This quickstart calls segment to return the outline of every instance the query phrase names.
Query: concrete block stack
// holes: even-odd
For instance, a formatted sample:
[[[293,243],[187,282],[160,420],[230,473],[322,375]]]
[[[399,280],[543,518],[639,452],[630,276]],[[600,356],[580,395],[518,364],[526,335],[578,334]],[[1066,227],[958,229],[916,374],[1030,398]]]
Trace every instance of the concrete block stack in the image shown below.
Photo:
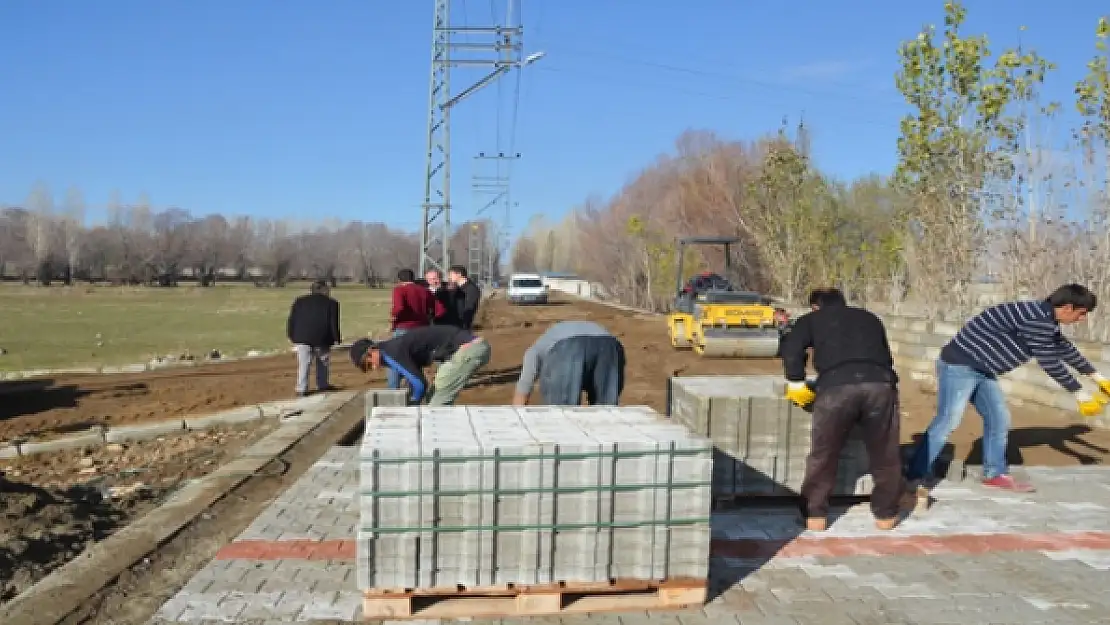
[[[781,377],[770,375],[706,376],[674,377],[670,380],[670,416],[693,432],[709,438],[714,446],[713,495],[719,497],[754,495],[788,495],[798,493],[804,476],[806,458],[810,450],[812,415],[784,399],[785,383]],[[872,485],[866,450],[857,427],[849,437],[841,457],[834,495],[870,495]]]
[[[710,442],[647,408],[473,407],[377,407],[368,419],[361,451],[360,520],[358,535],[358,584],[361,589],[432,588],[565,582],[603,582],[615,578],[645,579],[706,578],[708,565],[711,455]]]

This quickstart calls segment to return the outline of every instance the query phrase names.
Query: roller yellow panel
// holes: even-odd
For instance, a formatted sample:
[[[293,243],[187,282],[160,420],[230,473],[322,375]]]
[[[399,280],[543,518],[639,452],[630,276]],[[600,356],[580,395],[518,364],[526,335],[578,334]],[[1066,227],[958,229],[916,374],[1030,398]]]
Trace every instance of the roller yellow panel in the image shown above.
[[[692,345],[691,331],[694,325],[694,320],[691,315],[683,313],[672,313],[668,318],[669,333],[672,347],[678,349],[689,349]]]

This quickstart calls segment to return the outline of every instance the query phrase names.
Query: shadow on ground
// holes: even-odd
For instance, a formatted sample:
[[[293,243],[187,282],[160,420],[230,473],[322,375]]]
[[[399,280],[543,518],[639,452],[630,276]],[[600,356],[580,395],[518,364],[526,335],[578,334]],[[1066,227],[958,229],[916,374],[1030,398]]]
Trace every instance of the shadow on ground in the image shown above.
[[[781,496],[736,498],[728,504],[717,508],[714,514],[714,537],[711,543],[707,601],[711,602],[720,597],[767,564],[785,547],[800,537],[804,531],[800,495],[792,491]],[[835,497],[830,500],[828,521],[830,529],[852,506],[869,501],[869,497]],[[732,537],[728,537],[728,525],[742,525],[727,522],[729,516],[742,514],[746,522],[743,526],[750,528],[760,527],[773,528],[778,530],[769,538],[759,529],[742,530]]]
[[[1085,440],[1083,435],[1093,432],[1091,427],[1084,425],[1069,425],[1057,428],[1031,427],[1010,430],[1007,451],[1007,462],[1012,465],[1024,465],[1024,457],[1022,450],[1044,446],[1074,459],[1081,465],[1092,465],[1101,463],[1099,457],[1084,452],[1094,452],[1098,454],[1107,454],[1109,450]],[[983,457],[983,440],[980,436],[973,444],[965,460],[966,465],[981,465]]]
[[[55,386],[53,378],[0,383],[0,421],[60,409],[77,407],[80,399],[94,393],[120,398],[146,393],[149,389],[145,383],[137,383],[117,385],[101,389],[88,389],[75,385]],[[99,424],[98,421],[85,420],[66,424],[45,430],[50,432],[63,433],[77,431]]]

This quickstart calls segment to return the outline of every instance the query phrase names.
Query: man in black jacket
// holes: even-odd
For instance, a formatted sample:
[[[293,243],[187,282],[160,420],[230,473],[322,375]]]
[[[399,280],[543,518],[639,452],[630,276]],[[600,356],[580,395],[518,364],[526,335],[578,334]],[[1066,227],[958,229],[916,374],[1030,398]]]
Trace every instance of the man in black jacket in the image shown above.
[[[330,297],[330,289],[326,281],[317,281],[312,284],[309,294],[297,298],[292,305],[287,321],[287,337],[295,346],[298,363],[295,391],[298,396],[305,396],[308,391],[309,368],[315,362],[317,388],[321,391],[333,390],[329,383],[330,347],[341,343],[339,302]]]
[[[439,362],[428,406],[450,406],[476,370],[488,363],[491,353],[487,342],[468,331],[451,325],[415,327],[401,336],[376,343],[369,339],[361,339],[352,344],[350,355],[353,364],[363,371],[386,367],[408,381],[411,392],[410,400],[417,404],[428,394],[429,386],[422,370],[435,362]]]
[[[864,309],[847,306],[839,289],[815,290],[810,297],[811,312],[799,318],[790,334],[784,339],[781,350],[787,386],[786,397],[797,405],[813,408],[811,447],[801,492],[807,529],[818,531],[826,529],[829,497],[835,484],[840,454],[850,432],[857,423],[862,426],[874,484],[870,504],[879,529],[893,529],[901,512],[905,490],[901,470],[897,379],[884,325],[876,315]],[[812,389],[806,381],[807,350],[813,348],[813,361],[818,376]]]
[[[481,300],[481,290],[468,276],[467,269],[460,265],[454,265],[448,271],[448,280],[456,286],[454,301],[455,307],[454,311],[459,327],[468,330],[472,329]]]

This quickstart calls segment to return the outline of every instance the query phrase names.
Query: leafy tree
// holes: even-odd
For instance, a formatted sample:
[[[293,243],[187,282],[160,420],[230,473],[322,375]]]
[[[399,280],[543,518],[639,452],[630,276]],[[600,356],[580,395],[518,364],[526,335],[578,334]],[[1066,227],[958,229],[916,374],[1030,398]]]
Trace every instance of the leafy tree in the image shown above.
[[[903,118],[898,143],[899,162],[894,176],[910,198],[901,217],[905,224],[906,240],[902,243],[914,259],[910,279],[917,296],[932,307],[947,306],[967,310],[970,306],[969,292],[987,246],[986,227],[990,210],[998,210],[998,203],[988,190],[991,182],[1013,178],[1013,165],[1023,120],[1012,113],[1012,103],[1029,100],[1053,65],[1033,51],[1004,50],[991,65],[991,53],[986,35],[964,36],[961,31],[967,12],[962,2],[953,0],[944,4],[944,28],[938,40],[934,26],[929,26],[900,48],[901,68],[896,77],[896,86],[914,111]]]

